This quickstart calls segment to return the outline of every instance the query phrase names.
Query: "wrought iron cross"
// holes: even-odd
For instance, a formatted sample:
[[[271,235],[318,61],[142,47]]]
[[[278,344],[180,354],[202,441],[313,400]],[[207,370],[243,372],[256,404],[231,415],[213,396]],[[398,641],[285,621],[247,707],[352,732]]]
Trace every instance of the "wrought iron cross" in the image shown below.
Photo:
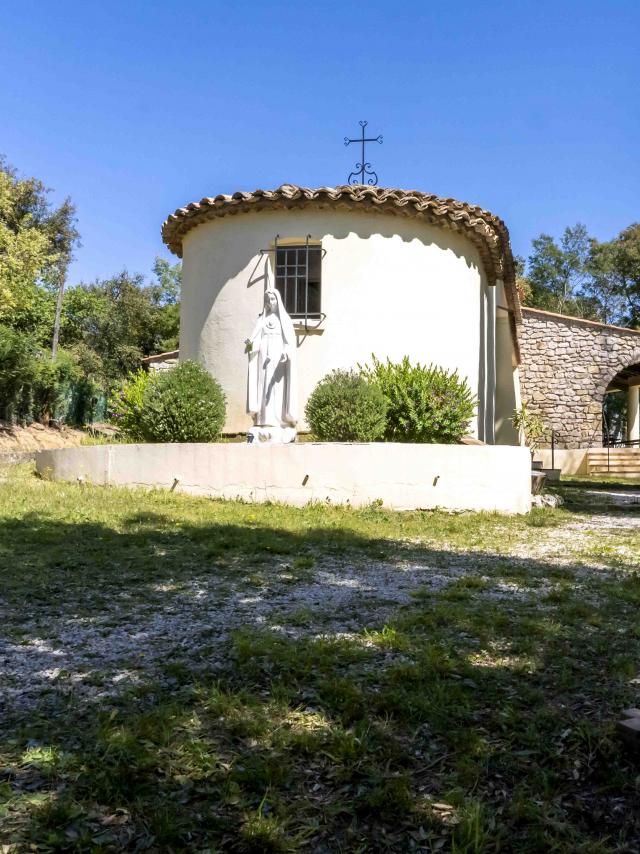
[[[383,143],[383,139],[382,134],[375,138],[365,138],[365,129],[368,123],[367,121],[360,121],[359,123],[362,129],[361,134],[361,138],[355,139],[344,138],[344,145],[347,146],[352,143],[361,143],[361,162],[356,163],[356,171],[350,173],[348,179],[348,184],[362,184],[377,185],[378,181],[377,173],[371,168],[371,164],[365,160],[365,143],[370,142],[374,142]]]

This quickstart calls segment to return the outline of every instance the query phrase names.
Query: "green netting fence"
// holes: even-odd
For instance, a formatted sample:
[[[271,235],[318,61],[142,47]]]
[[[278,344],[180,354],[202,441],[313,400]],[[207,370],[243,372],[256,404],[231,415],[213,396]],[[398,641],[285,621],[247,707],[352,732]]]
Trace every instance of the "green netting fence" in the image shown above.
[[[59,385],[55,390],[39,388],[29,383],[12,388],[0,389],[0,420],[6,423],[27,425],[44,417],[52,418],[57,422],[77,426],[105,420],[107,415],[107,395],[90,381],[84,379]]]

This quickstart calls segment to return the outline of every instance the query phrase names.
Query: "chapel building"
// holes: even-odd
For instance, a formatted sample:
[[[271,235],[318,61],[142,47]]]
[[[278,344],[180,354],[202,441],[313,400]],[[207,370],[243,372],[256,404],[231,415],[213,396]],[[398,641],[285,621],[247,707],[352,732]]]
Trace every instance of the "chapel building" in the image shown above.
[[[242,192],[202,199],[177,210],[163,225],[162,236],[169,249],[183,259],[179,358],[200,361],[220,381],[227,398],[226,433],[245,433],[252,424],[246,407],[247,371],[245,342],[262,308],[265,288],[275,287],[294,322],[297,342],[300,411],[317,383],[334,368],[355,368],[377,358],[434,364],[459,373],[477,397],[477,414],[470,428],[473,435],[485,443],[518,444],[520,440],[510,420],[520,401],[518,326],[523,322],[507,228],[499,218],[478,206],[414,191],[355,185],[313,189],[286,184],[273,191]]]

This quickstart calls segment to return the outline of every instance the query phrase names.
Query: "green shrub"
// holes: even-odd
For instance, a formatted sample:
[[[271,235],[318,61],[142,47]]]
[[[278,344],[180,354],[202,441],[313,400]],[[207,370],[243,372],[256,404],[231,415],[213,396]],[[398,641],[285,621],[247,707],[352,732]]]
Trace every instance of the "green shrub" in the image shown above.
[[[362,374],[369,382],[378,386],[387,402],[387,417],[384,437],[387,441],[421,443],[456,443],[465,434],[475,410],[476,401],[465,379],[461,380],[456,371],[450,372],[436,366],[411,365],[407,356],[399,363],[381,362],[372,355],[373,366],[361,368]]]
[[[533,454],[537,449],[540,443],[544,438],[547,432],[545,424],[540,416],[530,410],[526,402],[523,401],[519,409],[514,410],[514,414],[511,420],[515,429],[517,430],[519,434],[524,434],[525,442]]]
[[[142,369],[130,374],[110,396],[108,407],[109,420],[116,426],[125,437],[133,441],[145,441],[145,433],[142,422],[143,396],[149,380],[150,375]]]
[[[308,399],[305,410],[306,418],[315,436],[322,441],[374,441],[381,438],[385,429],[386,404],[381,390],[375,385],[371,384],[361,375],[353,371],[335,370],[320,381]]]
[[[52,419],[63,422],[67,420],[68,409],[74,386],[82,380],[81,373],[72,355],[62,350],[58,350],[56,361],[51,361],[49,351],[41,352],[35,362],[35,369],[33,383],[33,415],[36,420],[47,423]]]
[[[150,375],[142,396],[140,420],[143,435],[147,441],[160,442],[210,442],[219,437],[226,416],[226,400],[219,383],[200,365],[191,361],[186,361],[173,368]]]
[[[62,421],[67,420],[67,405],[73,393],[74,386],[82,380],[82,374],[73,356],[60,349],[55,361],[51,360],[50,351],[41,347],[32,337],[0,325],[0,418],[11,423],[30,423],[37,420],[47,424],[52,418]]]
[[[27,336],[5,326],[0,326],[0,418],[11,423],[33,420],[32,412],[33,406],[33,384],[35,376],[37,347],[36,343]]]

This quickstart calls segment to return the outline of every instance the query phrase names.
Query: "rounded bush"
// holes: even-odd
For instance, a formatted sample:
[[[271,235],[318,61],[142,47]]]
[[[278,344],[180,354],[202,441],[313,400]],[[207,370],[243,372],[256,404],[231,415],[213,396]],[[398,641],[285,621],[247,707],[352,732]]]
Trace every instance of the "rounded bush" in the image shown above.
[[[362,375],[381,390],[387,404],[387,418],[384,436],[387,441],[419,443],[457,443],[467,431],[475,410],[476,400],[467,383],[458,376],[457,371],[449,372],[438,366],[411,365],[407,356],[399,363],[381,362],[372,356],[373,366],[362,368]]]
[[[383,394],[377,386],[371,384],[360,374],[353,371],[335,370],[320,381],[308,399],[305,409],[306,418],[314,435],[319,439],[325,441],[374,441],[381,438],[385,429],[386,405]]]
[[[146,440],[153,442],[209,442],[218,438],[225,420],[226,402],[224,394],[218,382],[200,365],[191,361],[185,361],[173,368],[150,375],[149,380],[143,393],[140,419],[142,431]]]

